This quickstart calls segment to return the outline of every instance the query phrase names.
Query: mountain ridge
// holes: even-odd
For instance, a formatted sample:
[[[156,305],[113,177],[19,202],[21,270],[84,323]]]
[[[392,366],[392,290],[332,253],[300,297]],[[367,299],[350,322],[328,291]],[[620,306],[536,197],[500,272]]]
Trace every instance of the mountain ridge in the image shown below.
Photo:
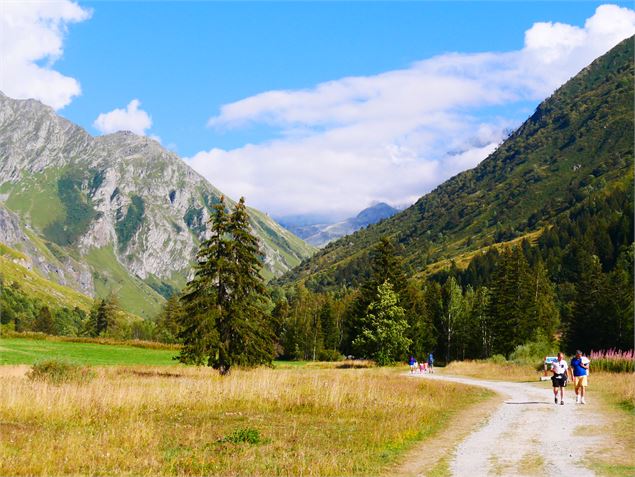
[[[121,132],[95,137],[36,100],[14,100],[3,94],[0,98],[0,206],[14,214],[23,233],[33,243],[29,247],[21,237],[24,253],[37,249],[50,262],[47,270],[40,259],[34,261],[35,267],[48,278],[60,279],[67,285],[87,293],[100,295],[124,289],[128,298],[121,302],[133,312],[147,317],[157,311],[164,296],[183,286],[189,275],[198,244],[206,236],[205,226],[213,206],[223,194],[172,152],[165,149],[155,140],[128,132]],[[250,223],[263,248],[263,274],[269,279],[290,269],[312,253],[313,249],[261,212],[250,208]],[[63,265],[74,261],[87,265],[92,275],[92,286],[80,283]],[[16,233],[12,240],[0,234],[0,240],[11,241],[7,245],[15,245]],[[234,203],[229,197],[226,202],[231,207]]]
[[[618,45],[585,68],[540,104],[532,115],[502,145],[475,168],[456,175],[422,197],[411,207],[384,221],[333,242],[279,280],[280,284],[302,281],[316,290],[358,285],[368,273],[368,254],[383,236],[393,238],[411,275],[421,272],[430,264],[448,259],[460,253],[478,249],[494,243],[506,241],[541,228],[596,190],[600,190],[632,171],[633,145],[633,36]]]
[[[281,222],[283,226],[310,244],[317,247],[323,247],[331,241],[354,232],[362,228],[376,223],[390,217],[400,211],[383,202],[378,203],[364,209],[355,216],[335,223],[317,223],[305,225],[294,225]]]

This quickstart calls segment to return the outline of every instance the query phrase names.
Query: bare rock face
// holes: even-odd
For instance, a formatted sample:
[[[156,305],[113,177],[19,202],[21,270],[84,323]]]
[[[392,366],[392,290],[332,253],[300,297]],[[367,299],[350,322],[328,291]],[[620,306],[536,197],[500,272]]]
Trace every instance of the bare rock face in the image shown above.
[[[6,210],[0,216],[0,241],[10,245],[22,243],[21,250],[32,259],[35,267],[46,275],[58,275],[58,281],[88,293],[94,293],[93,281],[83,260],[92,250],[111,247],[119,263],[133,276],[144,280],[152,277],[169,280],[176,275],[188,277],[200,241],[204,238],[210,213],[222,194],[178,157],[154,140],[125,131],[94,138],[81,128],[59,116],[50,108],[34,100],[13,100],[0,93],[0,196],[5,202]],[[250,214],[253,230],[260,239],[265,256],[263,261],[267,276],[279,276],[313,253],[312,248],[284,229],[266,215],[251,209]],[[26,245],[32,240],[20,230],[28,226],[43,243],[56,249],[57,269],[34,244]],[[51,210],[50,218],[40,209]],[[58,256],[68,256],[65,261]]]

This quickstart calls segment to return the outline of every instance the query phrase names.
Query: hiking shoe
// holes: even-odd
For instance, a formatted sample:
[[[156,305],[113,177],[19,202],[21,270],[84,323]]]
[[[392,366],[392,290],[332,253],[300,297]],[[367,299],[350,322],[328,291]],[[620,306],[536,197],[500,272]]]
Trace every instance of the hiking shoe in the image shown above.
[[[564,405],[564,401],[561,401],[560,404],[563,405]]]
[[[581,401],[581,404],[585,404],[585,402],[584,397]]]
[[[557,404],[558,404],[558,400],[557,397],[554,397],[554,403]]]

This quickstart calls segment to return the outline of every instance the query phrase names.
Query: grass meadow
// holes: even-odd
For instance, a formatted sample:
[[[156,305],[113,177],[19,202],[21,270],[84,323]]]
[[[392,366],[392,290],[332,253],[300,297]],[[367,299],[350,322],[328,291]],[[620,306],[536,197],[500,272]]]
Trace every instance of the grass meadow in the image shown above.
[[[43,342],[58,352],[76,350],[64,356],[86,364],[111,364],[92,367],[91,380],[58,384],[26,377],[33,354],[41,340],[0,340],[0,347],[12,350],[6,359],[28,363],[0,366],[0,475],[150,475],[295,476],[384,475],[414,445],[441,432],[457,412],[490,396],[490,392],[455,384],[403,378],[405,368],[334,368],[340,364],[295,365],[235,371],[223,378],[211,369],[171,365],[131,364],[135,361],[167,363],[174,351],[83,343]]]
[[[30,364],[47,359],[66,359],[79,364],[96,365],[134,365],[138,364],[158,366],[165,365],[175,365],[176,361],[172,358],[178,354],[178,350],[166,346],[155,349],[148,347],[143,347],[143,341],[134,346],[121,342],[91,339],[81,340],[66,339],[57,337],[48,337],[44,339],[31,339],[13,337],[9,338],[0,338],[0,365],[17,364]]]

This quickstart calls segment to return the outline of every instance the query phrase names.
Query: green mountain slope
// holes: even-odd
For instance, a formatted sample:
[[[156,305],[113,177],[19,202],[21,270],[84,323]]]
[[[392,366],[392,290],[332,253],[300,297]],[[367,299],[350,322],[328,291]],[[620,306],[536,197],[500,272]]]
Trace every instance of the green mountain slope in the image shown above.
[[[421,272],[429,265],[499,242],[507,241],[545,228],[556,218],[595,192],[614,187],[618,181],[632,180],[633,160],[633,38],[629,38],[599,58],[560,88],[549,98],[540,104],[535,113],[492,154],[475,168],[455,176],[421,198],[411,207],[389,219],[332,243],[282,278],[280,284],[303,280],[312,288],[320,290],[342,285],[357,285],[368,273],[368,253],[383,236],[391,237],[399,246],[411,273]]]
[[[33,269],[46,278],[91,296],[105,297],[112,292],[118,295],[123,308],[144,317],[151,317],[159,310],[164,298],[183,286],[190,275],[198,246],[206,233],[206,225],[215,204],[223,194],[173,153],[151,139],[125,131],[94,138],[76,125],[59,116],[50,108],[34,100],[15,100],[0,94],[0,241],[31,258]],[[279,276],[313,253],[313,248],[279,225],[264,213],[250,208],[250,220],[253,231],[259,237],[263,256],[263,275],[267,278]],[[227,198],[229,208],[234,203]]]

